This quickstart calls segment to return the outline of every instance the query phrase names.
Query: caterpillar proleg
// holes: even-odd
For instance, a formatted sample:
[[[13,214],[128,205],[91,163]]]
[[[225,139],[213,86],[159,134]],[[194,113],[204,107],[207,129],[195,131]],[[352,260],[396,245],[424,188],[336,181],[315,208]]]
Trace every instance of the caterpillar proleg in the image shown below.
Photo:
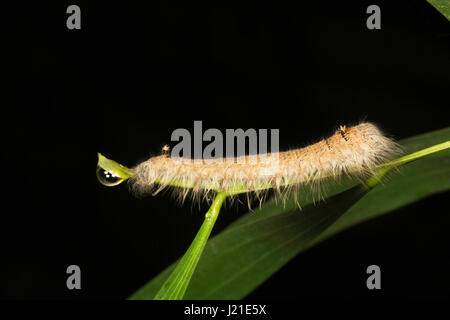
[[[304,186],[314,188],[322,179],[335,179],[344,175],[361,178],[376,174],[376,167],[391,160],[402,151],[394,140],[386,136],[372,123],[364,122],[352,127],[340,126],[332,136],[306,147],[267,155],[264,159],[259,155],[253,155],[243,156],[232,159],[227,158],[215,159],[185,159],[181,161],[174,159],[166,152],[159,156],[152,157],[131,169],[135,173],[129,180],[130,186],[133,192],[138,195],[144,195],[150,192],[156,193],[170,186],[176,186],[179,191],[178,195],[184,200],[189,193],[195,197],[201,195],[206,195],[210,192],[226,192],[231,195],[246,192],[252,192],[258,195],[262,190],[273,189],[279,192]]]

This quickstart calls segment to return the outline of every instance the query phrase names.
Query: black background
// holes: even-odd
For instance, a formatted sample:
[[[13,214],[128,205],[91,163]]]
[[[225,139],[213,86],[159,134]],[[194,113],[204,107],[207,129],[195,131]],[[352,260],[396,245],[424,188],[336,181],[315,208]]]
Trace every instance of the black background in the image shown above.
[[[2,125],[3,199],[0,240],[1,248],[0,299],[124,299],[185,252],[201,224],[207,206],[181,206],[165,194],[138,200],[129,194],[126,187],[105,188],[95,178],[96,151],[130,167],[159,152],[175,128],[193,129],[193,120],[202,120],[204,128],[280,128],[280,149],[302,146],[328,134],[339,124],[352,124],[364,118],[377,123],[389,134],[399,139],[449,126],[448,110],[450,23],[425,1],[345,1],[281,2],[264,1],[200,3],[146,2],[113,1],[41,2],[19,5],[1,4],[3,68]],[[418,202],[379,219],[362,224],[298,256],[248,297],[254,299],[343,298],[450,297],[450,268],[448,228],[450,224],[445,193]],[[382,291],[367,291],[365,268],[375,263],[382,268]],[[66,267],[72,264],[80,265],[82,272],[82,291],[69,291],[66,287]],[[245,206],[234,206],[223,211],[212,234],[217,233],[247,210]],[[382,13],[382,30],[366,29],[366,7],[371,4],[380,5]],[[68,30],[66,8],[71,4],[80,5],[82,13],[82,30]]]

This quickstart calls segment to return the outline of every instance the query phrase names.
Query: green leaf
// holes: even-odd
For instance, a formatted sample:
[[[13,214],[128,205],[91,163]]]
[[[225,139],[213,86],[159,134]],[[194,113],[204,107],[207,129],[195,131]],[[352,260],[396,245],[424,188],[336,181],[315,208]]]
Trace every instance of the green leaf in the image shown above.
[[[327,194],[329,198],[324,201],[314,204],[310,193],[302,193],[296,200],[303,206],[300,211],[296,206],[292,196],[285,204],[271,200],[261,208],[245,215],[236,221],[208,242],[184,297],[186,299],[241,299],[247,295],[295,256],[327,238],[356,224],[376,217],[435,193],[450,189],[450,148],[400,167],[400,171],[391,173],[389,177],[373,189],[365,189],[350,180],[346,180],[339,184],[330,184]],[[405,152],[409,153],[450,140],[450,128],[441,130],[399,141],[405,148]],[[152,299],[171,273],[175,265],[171,265],[155,278],[133,295],[131,299]]]
[[[433,6],[443,15],[450,21],[450,0],[427,0],[427,2],[428,2]]]

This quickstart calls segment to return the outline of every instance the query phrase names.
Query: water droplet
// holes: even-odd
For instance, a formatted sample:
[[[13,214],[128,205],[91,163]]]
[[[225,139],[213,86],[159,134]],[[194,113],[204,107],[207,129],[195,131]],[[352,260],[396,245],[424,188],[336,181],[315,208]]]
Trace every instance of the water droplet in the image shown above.
[[[121,178],[117,175],[100,167],[97,167],[96,173],[97,179],[98,177],[99,182],[106,186],[115,186],[123,182],[126,179]]]

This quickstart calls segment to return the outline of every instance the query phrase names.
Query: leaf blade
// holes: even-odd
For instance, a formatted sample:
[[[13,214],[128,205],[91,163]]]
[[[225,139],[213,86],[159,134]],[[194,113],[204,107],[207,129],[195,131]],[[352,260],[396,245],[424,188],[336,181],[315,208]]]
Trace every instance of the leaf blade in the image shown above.
[[[364,193],[362,197],[343,212],[336,212],[343,209],[350,199],[346,197],[356,183],[345,182],[341,185],[334,185],[328,194],[334,197],[315,207],[311,206],[312,198],[301,194],[301,204],[306,206],[300,213],[304,216],[300,222],[293,223],[292,219],[295,215],[294,202],[292,201],[284,208],[272,201],[255,212],[244,215],[208,242],[185,295],[185,299],[240,299],[244,297],[296,255],[339,232],[359,223],[376,217],[435,193],[450,189],[450,148],[412,163],[407,164],[402,172],[382,185],[377,186],[369,192]],[[441,143],[450,140],[450,127],[433,132],[406,139],[401,142],[407,152],[414,152],[434,144]],[[140,298],[150,299],[159,285],[164,282],[173,264],[138,291]],[[327,210],[331,210],[340,215],[334,220],[328,220],[327,228],[319,229],[325,225],[317,225],[319,232],[313,233],[314,238],[308,238],[307,227],[312,225],[310,219],[326,218]],[[272,235],[264,235],[263,231],[272,229],[276,226],[284,225],[286,229],[280,229],[278,233],[273,230]],[[268,263],[253,263],[259,255],[265,253]],[[397,195],[392,202],[384,199],[394,192]],[[312,211],[309,215],[305,213],[304,209]],[[246,268],[244,272],[239,273],[242,268]],[[303,238],[297,236],[303,232]],[[332,207],[327,207],[331,200]],[[242,237],[246,238],[245,243]]]
[[[450,21],[450,0],[427,0],[427,2],[428,2],[434,7],[445,17]]]

